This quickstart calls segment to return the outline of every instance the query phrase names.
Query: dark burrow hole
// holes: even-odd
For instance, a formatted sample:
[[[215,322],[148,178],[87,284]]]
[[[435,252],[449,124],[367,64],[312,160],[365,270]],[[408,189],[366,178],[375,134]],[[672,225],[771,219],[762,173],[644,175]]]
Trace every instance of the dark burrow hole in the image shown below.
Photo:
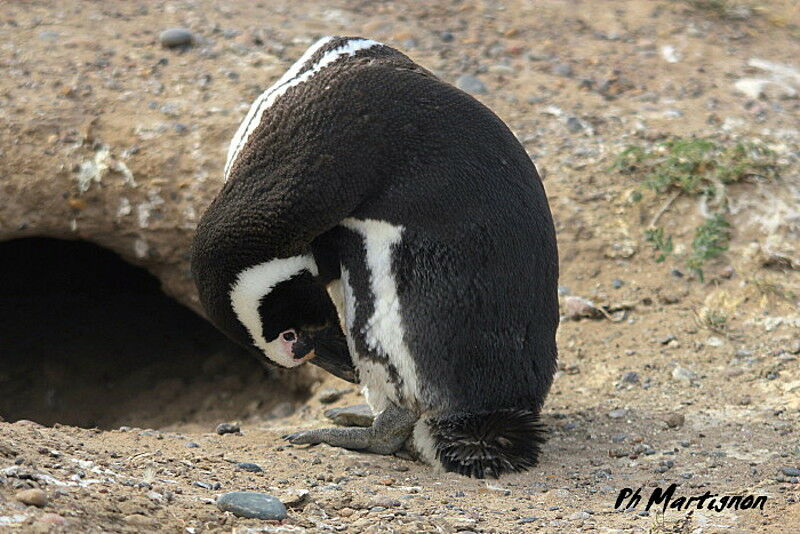
[[[111,251],[87,242],[40,238],[24,238],[0,243],[0,417],[9,422],[26,419],[47,425],[58,423],[84,427],[114,428],[124,425],[143,428],[213,429],[215,422],[266,417],[277,410],[285,414],[298,399],[297,394],[280,383],[263,364],[228,340],[203,319],[161,292],[158,280],[143,269],[132,266]]]

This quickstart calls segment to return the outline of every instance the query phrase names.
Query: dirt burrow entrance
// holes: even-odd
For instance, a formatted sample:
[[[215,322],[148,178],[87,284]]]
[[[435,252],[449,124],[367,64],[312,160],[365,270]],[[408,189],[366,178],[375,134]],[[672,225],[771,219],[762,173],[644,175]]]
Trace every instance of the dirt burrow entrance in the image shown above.
[[[12,422],[25,418],[46,425],[61,424],[109,429],[125,425],[134,427],[206,430],[218,421],[266,416],[272,411],[285,416],[304,396],[281,383],[270,369],[231,342],[201,318],[161,292],[158,280],[142,269],[127,264],[118,255],[88,242],[40,238],[25,238],[0,243],[0,418]]]

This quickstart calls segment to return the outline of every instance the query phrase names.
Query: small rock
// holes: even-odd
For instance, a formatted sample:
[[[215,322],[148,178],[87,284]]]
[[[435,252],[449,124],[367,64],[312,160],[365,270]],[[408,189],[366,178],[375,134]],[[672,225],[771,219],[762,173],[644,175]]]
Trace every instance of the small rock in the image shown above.
[[[27,490],[19,491],[15,496],[16,500],[24,504],[40,507],[44,507],[48,502],[48,498],[45,492],[39,489],[29,489]]]
[[[468,74],[462,74],[456,81],[456,87],[468,93],[475,94],[486,94],[487,92],[486,86],[480,80],[473,76]]]
[[[253,472],[263,472],[263,469],[258,465],[253,463],[241,462],[236,463],[236,468],[244,471]]]
[[[800,469],[796,468],[789,467],[785,467],[781,469],[781,471],[785,476],[796,477],[800,477]]]
[[[677,366],[672,372],[672,377],[676,380],[690,382],[697,379],[698,377],[697,373],[687,368]]]
[[[287,508],[294,508],[298,507],[303,504],[306,500],[310,492],[304,489],[293,489],[282,495],[279,499]]]
[[[681,56],[674,47],[670,45],[666,45],[661,48],[661,52],[663,59],[669,63],[675,63],[680,62]]]
[[[778,98],[797,98],[798,92],[791,86],[776,80],[748,78],[737,80],[734,85],[735,89],[751,99],[756,100],[764,96],[774,96]]]
[[[585,520],[590,518],[591,516],[592,515],[584,511],[578,511],[580,512],[576,512],[569,516],[570,521],[571,520]]]
[[[619,279],[615,279],[613,280],[612,281],[612,287],[615,289],[620,289],[624,284],[625,283],[621,280]]]
[[[210,483],[202,481],[195,481],[191,483],[194,486],[209,490],[217,490],[221,488],[221,484],[218,482]]]
[[[440,35],[440,39],[444,42],[452,42],[454,39],[454,35],[450,32],[442,32]]]
[[[185,444],[185,446],[188,448],[198,448],[201,446],[195,442],[191,441],[190,441]]]
[[[616,409],[608,413],[608,417],[614,419],[620,419],[626,417],[628,413],[628,409]]]
[[[363,404],[346,407],[329,409],[325,411],[324,415],[338,425],[345,426],[352,426],[367,427],[371,426],[374,419],[372,412],[368,405]]]
[[[640,379],[638,373],[633,371],[629,371],[624,374],[620,380],[624,383],[635,384],[639,383]]]
[[[569,287],[559,285],[558,288],[558,295],[561,296],[567,296],[571,294],[571,291]]]
[[[678,428],[684,425],[685,419],[685,415],[678,413],[671,413],[666,416],[664,420],[669,428]]]
[[[239,517],[253,518],[269,520],[280,520],[287,517],[286,507],[277,498],[263,493],[251,492],[240,492],[242,491],[223,494],[217,499],[216,504],[218,508],[224,511],[230,512]]]
[[[217,426],[215,432],[220,435],[235,433],[240,432],[240,426],[236,423],[222,423]]]
[[[577,133],[581,132],[584,128],[582,121],[576,117],[569,117],[566,122],[567,128],[571,133]]]
[[[571,77],[573,73],[572,67],[569,64],[561,63],[553,66],[552,71],[553,74],[564,77]]]
[[[603,316],[599,309],[595,306],[593,302],[585,298],[576,296],[567,296],[563,298],[564,310],[566,318],[574,320],[577,320],[581,318],[593,318]]]
[[[171,28],[173,29],[168,29],[160,33],[159,40],[163,47],[168,48],[182,47],[191,45],[194,41],[194,36],[191,31],[183,28]]]
[[[399,507],[401,504],[401,502],[395,499],[385,496],[377,496],[371,500],[367,506],[371,508],[377,507],[388,508]]]
[[[350,392],[352,390],[346,389],[341,390],[339,389],[326,389],[319,394],[318,399],[321,403],[325,404],[329,404],[337,401],[345,394]]]
[[[342,517],[349,517],[353,515],[354,511],[353,509],[346,507],[344,507],[338,511],[338,515]]]

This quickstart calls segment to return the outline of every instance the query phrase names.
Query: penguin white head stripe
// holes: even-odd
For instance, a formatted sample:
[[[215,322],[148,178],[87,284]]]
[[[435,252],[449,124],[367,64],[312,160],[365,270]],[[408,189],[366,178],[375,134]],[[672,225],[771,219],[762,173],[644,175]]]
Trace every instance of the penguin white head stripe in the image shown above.
[[[281,336],[270,342],[265,339],[259,309],[262,299],[266,296],[280,283],[288,280],[305,271],[314,276],[318,275],[317,266],[311,255],[301,255],[287,258],[278,258],[253,266],[239,273],[230,291],[231,304],[236,316],[251,336],[253,344],[263,351],[265,355],[275,362],[285,367],[296,367],[306,360],[293,358],[291,343],[285,343]]]
[[[231,169],[236,159],[252,134],[261,123],[265,111],[271,107],[279,97],[286,93],[290,88],[306,82],[318,73],[341,58],[354,55],[359,51],[383,45],[379,42],[367,39],[348,39],[335,48],[325,51],[317,61],[308,66],[309,61],[323,48],[335,38],[323,37],[308,49],[279,80],[258,97],[253,103],[233,138],[229,147],[224,173],[225,181],[229,178]]]

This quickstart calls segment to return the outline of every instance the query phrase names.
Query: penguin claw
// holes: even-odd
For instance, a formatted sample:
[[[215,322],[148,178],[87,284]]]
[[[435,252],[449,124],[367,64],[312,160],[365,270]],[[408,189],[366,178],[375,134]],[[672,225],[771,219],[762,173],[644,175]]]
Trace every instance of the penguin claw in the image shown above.
[[[282,439],[286,440],[293,444],[297,445],[308,444],[316,444],[320,442],[313,439],[313,431],[299,431],[283,435]]]

